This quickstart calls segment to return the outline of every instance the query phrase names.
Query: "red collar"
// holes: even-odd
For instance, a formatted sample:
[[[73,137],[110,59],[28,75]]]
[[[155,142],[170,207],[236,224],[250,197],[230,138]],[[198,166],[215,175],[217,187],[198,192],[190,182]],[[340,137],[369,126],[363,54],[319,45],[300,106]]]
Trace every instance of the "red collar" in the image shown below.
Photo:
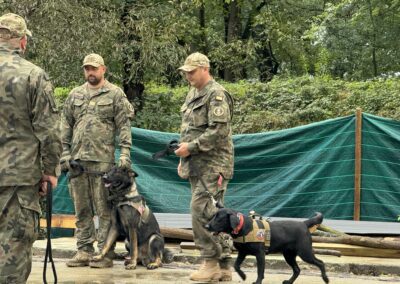
[[[239,219],[239,223],[236,228],[233,228],[235,229],[231,232],[236,235],[237,235],[242,228],[244,223],[244,218],[243,214],[239,213],[238,212],[237,216]]]

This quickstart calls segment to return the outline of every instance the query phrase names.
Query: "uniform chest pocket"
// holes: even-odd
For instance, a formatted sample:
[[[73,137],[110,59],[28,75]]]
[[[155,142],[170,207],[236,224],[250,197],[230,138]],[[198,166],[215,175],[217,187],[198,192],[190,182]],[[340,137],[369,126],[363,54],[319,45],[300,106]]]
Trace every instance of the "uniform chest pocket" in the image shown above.
[[[73,112],[76,119],[84,113],[86,109],[85,105],[84,100],[79,99],[75,99],[73,104],[74,106],[74,110]]]
[[[113,100],[111,99],[103,99],[97,103],[97,106],[96,111],[100,118],[109,118],[113,117]]]
[[[195,127],[199,127],[204,126],[208,124],[208,111],[207,104],[204,102],[200,102],[193,107],[192,116],[192,120],[193,124]]]

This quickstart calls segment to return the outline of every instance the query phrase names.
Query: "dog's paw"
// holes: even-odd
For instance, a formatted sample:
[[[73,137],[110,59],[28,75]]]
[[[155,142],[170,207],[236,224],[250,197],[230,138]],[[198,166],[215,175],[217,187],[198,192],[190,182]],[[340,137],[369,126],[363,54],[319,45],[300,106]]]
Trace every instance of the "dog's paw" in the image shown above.
[[[97,262],[102,260],[103,258],[103,256],[101,255],[95,255],[97,256],[93,256],[91,260],[92,261]]]
[[[160,266],[157,262],[153,262],[148,264],[147,265],[147,269],[152,270],[159,268]]]
[[[124,263],[126,271],[127,270],[132,270],[136,269],[137,263],[136,261],[132,261],[131,259],[126,259]]]

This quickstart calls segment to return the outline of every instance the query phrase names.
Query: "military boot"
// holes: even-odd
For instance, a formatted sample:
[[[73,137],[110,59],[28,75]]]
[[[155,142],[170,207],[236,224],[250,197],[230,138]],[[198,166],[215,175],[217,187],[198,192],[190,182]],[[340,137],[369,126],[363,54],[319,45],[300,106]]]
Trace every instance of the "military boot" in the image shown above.
[[[221,273],[219,265],[218,260],[214,259],[206,259],[202,264],[198,270],[194,272],[190,275],[190,280],[194,281],[205,282],[217,282],[221,277]]]
[[[89,264],[89,262],[92,256],[92,254],[93,253],[82,250],[78,250],[77,252],[72,259],[71,259],[65,264],[69,267],[79,267],[88,266]]]
[[[220,269],[221,273],[221,278],[220,276],[219,281],[232,281],[232,275],[230,259],[225,258],[219,260]]]

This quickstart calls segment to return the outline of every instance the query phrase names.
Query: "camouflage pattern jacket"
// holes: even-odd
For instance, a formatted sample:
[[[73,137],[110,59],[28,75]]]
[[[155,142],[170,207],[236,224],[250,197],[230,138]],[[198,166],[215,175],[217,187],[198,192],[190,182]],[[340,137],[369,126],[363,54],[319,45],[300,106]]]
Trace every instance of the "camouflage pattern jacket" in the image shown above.
[[[73,89],[65,102],[62,119],[62,137],[63,151],[62,158],[70,156],[73,159],[77,160],[114,163],[115,141],[115,137],[118,131],[121,150],[121,152],[130,155],[131,139],[131,133],[130,118],[134,109],[129,110],[127,106],[130,104],[122,90],[118,87],[106,81],[103,87],[96,93],[90,95],[88,87],[88,83]]]
[[[184,103],[181,108],[182,120],[180,142],[188,142],[191,155],[187,158],[182,158],[181,163],[182,175],[185,177],[192,176],[205,175],[209,173],[220,173],[227,179],[231,179],[233,175],[234,153],[232,138],[231,123],[233,108],[233,100],[229,93],[219,84],[211,79],[201,91],[198,91],[194,87],[189,92]],[[192,163],[195,164],[195,171],[193,168]]]
[[[44,71],[21,57],[18,50],[12,48],[4,41],[0,46],[0,186],[33,185],[38,183],[43,174],[55,176],[59,173],[59,161],[62,148],[59,132],[59,117],[53,95],[53,87]]]

